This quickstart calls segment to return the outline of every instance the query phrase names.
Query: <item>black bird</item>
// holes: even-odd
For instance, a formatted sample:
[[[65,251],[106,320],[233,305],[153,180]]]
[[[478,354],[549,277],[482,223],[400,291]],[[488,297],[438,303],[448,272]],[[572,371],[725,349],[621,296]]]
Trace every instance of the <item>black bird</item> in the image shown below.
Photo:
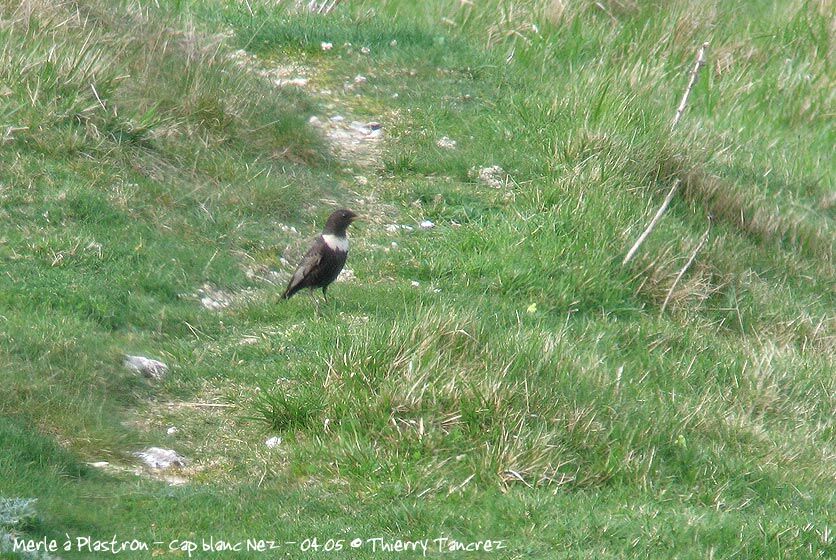
[[[285,291],[282,296],[286,300],[304,288],[316,289],[321,287],[326,301],[327,301],[326,289],[338,276],[343,268],[347,258],[349,245],[346,234],[348,226],[358,217],[355,213],[347,209],[340,209],[330,215],[323,230],[303,258],[301,263],[291,278]]]

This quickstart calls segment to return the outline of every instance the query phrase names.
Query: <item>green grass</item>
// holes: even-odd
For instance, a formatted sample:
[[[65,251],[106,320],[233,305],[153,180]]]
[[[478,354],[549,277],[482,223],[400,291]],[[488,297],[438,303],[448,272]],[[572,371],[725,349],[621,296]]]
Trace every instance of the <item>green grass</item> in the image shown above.
[[[455,556],[518,558],[826,558],[834,553],[834,298],[830,16],[824,3],[800,2],[452,2],[346,2],[327,17],[296,12],[289,3],[192,1],[106,3],[92,0],[77,4],[0,2],[0,220],[0,361],[0,496],[37,502],[0,502],[0,534],[64,540],[66,535],[164,542],[157,554],[185,556],[166,547],[173,539],[351,540],[355,538],[503,540],[504,550]],[[291,272],[277,259],[295,260],[336,204],[357,208],[367,219],[351,229],[353,280],[333,286],[328,304],[316,305],[305,293],[282,303],[269,271]],[[337,159],[307,119],[311,115],[383,122],[386,137],[381,157],[370,169]],[[182,487],[134,471],[134,452],[150,445],[173,448],[189,458]],[[278,88],[231,53],[249,51],[264,68],[301,66],[310,78],[308,88]],[[666,215],[627,268],[620,263],[676,179],[684,185]],[[139,379],[120,364],[125,353],[162,358],[172,370],[161,384]],[[709,58],[676,131],[669,126],[701,42],[710,41]],[[479,181],[473,170],[493,164],[507,171],[507,185],[495,190]],[[200,306],[204,290],[222,290],[233,302],[218,312]],[[710,222],[710,239],[679,282],[673,284]],[[368,543],[344,557],[381,558]],[[280,549],[289,557],[305,557],[298,544]],[[436,144],[444,135],[458,142],[452,151]],[[414,231],[387,231],[390,223],[413,225]],[[25,503],[25,516],[3,514]],[[106,471],[85,463],[109,460]]]

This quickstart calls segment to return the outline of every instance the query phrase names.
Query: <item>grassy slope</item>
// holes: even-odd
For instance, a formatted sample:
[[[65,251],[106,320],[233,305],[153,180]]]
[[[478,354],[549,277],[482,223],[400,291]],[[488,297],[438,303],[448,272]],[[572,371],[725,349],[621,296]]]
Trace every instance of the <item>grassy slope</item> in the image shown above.
[[[489,2],[476,10],[437,0],[423,4],[358,2],[329,18],[296,17],[276,9],[204,2],[112,10],[82,2],[82,11],[33,2],[33,11],[4,6],[1,121],[17,127],[0,146],[3,221],[0,355],[11,382],[0,387],[0,496],[39,497],[32,535],[94,534],[164,540],[215,534],[223,538],[406,537],[506,538],[512,557],[817,557],[832,552],[833,398],[832,128],[825,115],[828,105],[828,15],[811,4],[750,2],[732,8],[682,2],[641,10],[624,1],[559,8],[535,2],[504,9]],[[431,218],[436,229],[391,235],[380,216],[356,230],[351,265],[360,281],[335,287],[335,305],[316,316],[305,297],[278,306],[275,289],[247,278],[246,267],[276,266],[275,255],[300,244],[277,223],[295,223],[307,236],[321,222],[323,196],[362,206],[372,217],[383,203],[397,207],[401,224]],[[242,47],[273,63],[293,61],[322,69],[312,82],[338,91],[358,73],[369,77],[359,96],[340,96],[354,114],[383,121],[391,139],[377,172],[335,167],[304,120],[324,107],[248,75],[223,55]],[[150,443],[178,448],[196,463],[184,488],[92,471],[82,461],[131,462],[130,452]],[[621,257],[676,178],[687,187],[629,269],[620,267]],[[120,368],[122,352],[150,352],[173,364],[173,373],[160,388],[141,383]],[[711,58],[676,134],[667,130],[696,47],[711,40]],[[201,309],[193,295],[205,283],[255,295],[220,314]],[[666,313],[658,312],[675,276],[700,238],[710,212],[714,217],[710,241],[680,284]],[[470,168],[500,164],[514,179],[507,189],[493,190],[472,179]],[[237,404],[233,409],[160,408],[155,402],[215,400]],[[352,199],[354,172],[370,175],[366,207]],[[278,429],[285,441],[274,451],[260,443]],[[452,152],[435,146],[441,135],[458,140]]]

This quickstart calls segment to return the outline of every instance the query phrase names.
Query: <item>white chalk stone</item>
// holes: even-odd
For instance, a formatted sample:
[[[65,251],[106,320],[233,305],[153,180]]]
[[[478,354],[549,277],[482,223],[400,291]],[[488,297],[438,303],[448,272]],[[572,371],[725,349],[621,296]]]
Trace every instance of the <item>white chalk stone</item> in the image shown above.
[[[126,355],[124,359],[124,366],[133,370],[149,378],[158,380],[163,378],[168,372],[168,366],[164,363],[157,360],[146,358],[147,357]]]
[[[143,451],[134,454],[139,458],[148,466],[155,469],[166,469],[172,467],[184,467],[187,463],[186,459],[173,450],[155,447],[151,447]]]

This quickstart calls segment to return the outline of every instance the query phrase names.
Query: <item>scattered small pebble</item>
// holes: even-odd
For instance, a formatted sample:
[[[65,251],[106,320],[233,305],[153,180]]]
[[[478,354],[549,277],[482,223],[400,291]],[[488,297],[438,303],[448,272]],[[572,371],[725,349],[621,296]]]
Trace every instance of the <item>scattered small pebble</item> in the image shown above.
[[[367,185],[369,181],[367,177],[363,176],[355,176],[354,178],[357,184],[361,186],[365,186]]]
[[[285,79],[279,78],[274,80],[274,84],[279,87],[291,86],[300,87],[305,87],[308,83],[308,79],[304,78],[299,78]]]
[[[345,120],[345,117],[344,117],[340,115],[335,115],[329,118],[333,122],[340,122]]]
[[[333,48],[333,44],[330,42],[321,42],[321,49],[324,51],[329,51]]]
[[[370,49],[369,48],[364,46],[364,47],[361,48],[360,51],[362,54],[367,55],[370,53]]]
[[[428,220],[423,220],[425,221],[420,222],[419,226],[423,229],[430,229],[435,227],[435,225],[432,221]]]
[[[251,55],[246,51],[242,49],[239,49],[229,54],[229,59],[233,61],[240,66],[244,66],[250,63]]]
[[[276,447],[282,443],[282,438],[277,436],[274,436],[269,438],[265,441],[265,445],[269,448],[271,448],[271,449]]]
[[[408,232],[415,230],[412,226],[397,224],[388,224],[385,228],[388,233],[396,233],[402,230]]]
[[[162,379],[168,372],[168,366],[164,363],[160,361],[140,356],[125,355],[124,360],[124,366],[140,373],[148,378],[158,380]]]
[[[184,467],[187,463],[186,459],[175,451],[156,447],[151,447],[143,451],[134,453],[135,456],[139,458],[148,466],[155,469],[166,469],[172,467]]]
[[[456,141],[446,136],[445,136],[437,140],[436,145],[443,149],[454,149],[457,145]]]
[[[227,306],[223,302],[216,300],[208,296],[203,296],[200,300],[202,306],[207,309],[213,311],[218,311],[222,309]]]
[[[351,121],[347,126],[348,130],[343,129],[341,132],[345,133],[355,132],[365,135],[369,134],[371,131],[368,129],[366,124],[358,121]]]
[[[172,426],[166,429],[166,431],[167,435],[171,435],[175,434],[179,431],[177,427],[173,426]]]
[[[505,186],[507,175],[503,168],[497,165],[492,165],[492,166],[480,168],[472,168],[469,173],[470,176],[478,178],[479,181],[492,188],[499,189]]]
[[[421,284],[417,281],[413,281],[415,280],[411,281],[411,286],[414,287],[419,287],[420,285]]]
[[[252,281],[259,281],[266,282],[273,285],[283,284],[286,279],[282,273],[265,265],[257,264],[253,264],[253,265],[245,267],[244,271],[247,278]]]
[[[202,288],[198,289],[197,294],[200,300],[201,305],[205,308],[212,311],[219,311],[231,305],[233,301],[232,295],[224,291],[205,284]]]
[[[389,43],[390,47],[396,47],[398,44],[397,40],[394,40],[394,39]]]
[[[366,77],[361,75],[356,75],[353,80],[355,84],[362,84],[367,82],[367,78]]]
[[[356,280],[356,276],[352,269],[344,268],[335,281],[338,282],[348,282]]]

